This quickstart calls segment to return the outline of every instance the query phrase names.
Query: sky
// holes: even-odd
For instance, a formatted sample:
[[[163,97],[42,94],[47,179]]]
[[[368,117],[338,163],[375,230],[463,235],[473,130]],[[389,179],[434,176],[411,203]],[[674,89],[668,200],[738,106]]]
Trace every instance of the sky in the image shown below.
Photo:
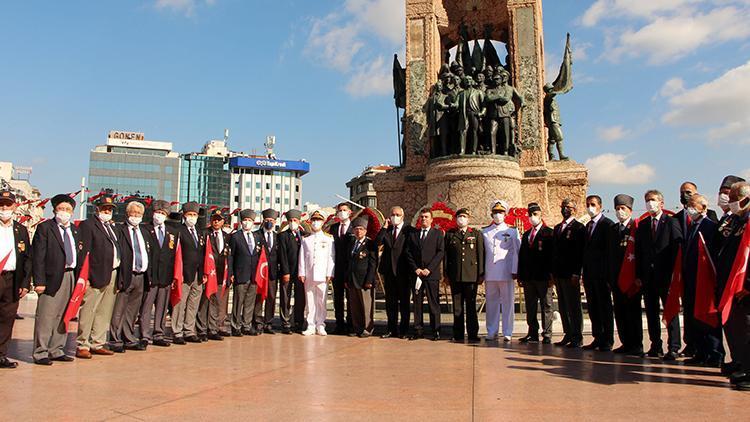
[[[46,195],[77,190],[82,176],[87,176],[89,150],[105,142],[109,130],[141,131],[150,140],[171,141],[178,152],[198,151],[207,140],[222,138],[225,127],[230,129],[230,149],[261,152],[266,135],[276,135],[279,159],[307,159],[312,172],[304,177],[303,201],[329,205],[339,201],[334,194],[347,195],[346,182],[369,165],[398,163],[396,116],[392,98],[391,56],[404,50],[404,0],[137,0],[113,2],[71,0],[63,2],[3,2],[0,7],[0,160],[34,168],[31,180]],[[627,192],[639,200],[647,188],[663,190],[668,207],[677,205],[679,183],[692,179],[714,204],[720,180],[729,173],[750,176],[750,39],[750,0],[550,0],[543,2],[547,79],[553,80],[562,57],[566,32],[572,33],[574,90],[559,98],[568,155],[590,169],[590,192],[602,195],[610,208],[613,195]]]

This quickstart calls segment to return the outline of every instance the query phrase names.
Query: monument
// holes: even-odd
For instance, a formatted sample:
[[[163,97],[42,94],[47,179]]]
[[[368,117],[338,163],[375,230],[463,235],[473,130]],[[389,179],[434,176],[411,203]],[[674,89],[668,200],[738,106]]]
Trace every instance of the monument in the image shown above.
[[[572,89],[572,63],[569,39],[559,75],[553,84],[545,84],[545,74],[541,0],[406,0],[406,53],[402,100],[404,104],[402,154],[401,166],[375,176],[374,185],[380,210],[387,210],[394,205],[402,205],[407,215],[412,215],[424,206],[439,201],[470,209],[478,225],[489,220],[488,208],[492,199],[503,198],[514,207],[524,208],[528,202],[538,202],[545,211],[545,219],[548,224],[560,221],[559,204],[564,197],[571,197],[583,205],[588,183],[586,168],[564,155],[560,113],[555,97]]]

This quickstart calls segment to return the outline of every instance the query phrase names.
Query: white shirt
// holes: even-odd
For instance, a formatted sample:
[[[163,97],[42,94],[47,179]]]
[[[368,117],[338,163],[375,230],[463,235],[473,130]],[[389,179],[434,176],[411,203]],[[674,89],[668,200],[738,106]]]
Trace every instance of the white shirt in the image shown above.
[[[138,273],[145,272],[148,267],[148,255],[146,245],[140,227],[126,224],[127,231],[131,241],[131,245],[135,248],[134,232],[137,238],[140,251],[142,259],[142,264],[140,268],[136,266],[135,251],[134,249],[133,253],[133,258],[132,271]]]
[[[561,226],[561,231],[564,231],[567,227],[574,219],[573,215],[563,222],[562,228]]]
[[[498,225],[494,224],[482,230],[485,249],[485,280],[489,282],[494,281],[513,281],[513,274],[517,274],[518,258],[520,247],[520,239],[517,230],[503,222]]]
[[[73,258],[72,265],[65,269],[72,269],[76,268],[77,263],[76,244],[73,237],[72,230],[72,226],[69,224],[67,227],[67,234],[73,253]],[[64,238],[66,234],[61,225],[56,222],[57,226],[62,238]]]
[[[216,238],[217,242],[217,250],[216,252],[220,253],[223,251],[224,247],[223,231],[222,230],[216,231],[214,229],[213,234]]]
[[[343,232],[344,236],[347,232],[350,224],[350,220],[345,220],[347,221],[342,221],[340,222],[339,233],[338,232],[339,237],[343,237],[341,235]]]
[[[626,228],[629,224],[631,220],[631,218],[629,218],[623,222],[619,223],[622,226],[619,228],[623,229]]]
[[[306,278],[305,282],[324,283],[328,277],[333,277],[334,271],[335,254],[333,246],[333,237],[324,233],[319,231],[303,238],[299,254],[298,267],[298,275]]]
[[[16,266],[15,240],[13,223],[11,220],[9,226],[5,226],[0,221],[0,261],[8,254],[8,259],[1,271],[15,271]]]
[[[394,234],[395,234],[394,239],[397,239],[401,232],[403,228],[404,223],[403,222],[395,226],[396,230]],[[393,228],[389,229],[392,230],[393,230]]]

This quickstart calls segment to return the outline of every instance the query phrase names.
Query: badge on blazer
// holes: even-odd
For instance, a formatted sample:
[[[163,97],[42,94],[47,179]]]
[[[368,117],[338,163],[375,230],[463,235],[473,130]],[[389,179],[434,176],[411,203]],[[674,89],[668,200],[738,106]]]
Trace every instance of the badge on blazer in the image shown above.
[[[168,246],[170,250],[174,249],[175,247],[175,238],[173,234],[169,234],[169,244]]]
[[[21,240],[18,244],[17,247],[19,252],[25,252],[26,246],[25,241]]]
[[[83,243],[81,242],[80,241],[78,247],[81,252],[83,249]]]
[[[745,229],[745,225],[743,225],[735,234],[735,236],[739,236],[739,237],[743,236]]]
[[[568,239],[568,241],[571,237],[571,231],[567,231],[566,234],[566,239]]]
[[[258,243],[255,248],[255,252],[258,253],[260,253],[261,249],[261,247]]]
[[[364,259],[367,255],[367,252],[365,251],[360,251],[359,253],[359,257],[360,259]]]
[[[540,241],[538,244],[538,251],[540,251],[540,253],[543,249],[542,244]]]

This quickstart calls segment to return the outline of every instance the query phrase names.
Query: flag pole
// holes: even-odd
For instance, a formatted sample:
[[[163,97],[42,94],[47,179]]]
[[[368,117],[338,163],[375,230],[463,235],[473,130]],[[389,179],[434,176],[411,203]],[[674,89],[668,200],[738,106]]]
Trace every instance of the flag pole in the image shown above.
[[[396,106],[396,110],[397,130],[397,143],[398,147],[399,165],[403,165],[402,154],[402,149],[401,130],[399,110],[398,106]]]

